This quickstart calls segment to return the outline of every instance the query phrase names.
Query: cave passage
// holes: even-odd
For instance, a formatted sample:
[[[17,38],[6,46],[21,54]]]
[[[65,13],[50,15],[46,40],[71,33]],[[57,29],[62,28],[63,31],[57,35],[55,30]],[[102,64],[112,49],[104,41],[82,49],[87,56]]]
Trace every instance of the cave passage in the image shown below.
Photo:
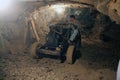
[[[119,38],[120,30],[120,24],[113,20],[107,15],[102,13],[93,6],[95,5],[89,3],[70,1],[41,1],[37,0],[39,1],[23,2],[19,1],[0,5],[0,18],[0,80],[89,80],[116,80],[116,76],[119,58],[120,58],[120,36]],[[69,20],[70,20],[70,15],[74,15],[78,26],[77,28],[80,33],[82,35],[76,38],[81,38],[81,45],[77,47],[77,49],[71,48],[68,55],[67,50],[64,56],[62,58],[65,61],[61,63],[61,54],[60,54],[64,46],[64,44],[68,43],[68,38],[69,40],[70,34],[66,37],[67,31],[71,30],[68,28],[71,24]],[[66,61],[74,61],[71,65]],[[10,9],[9,13],[4,8]],[[0,3],[7,3],[2,0]],[[58,31],[56,34],[55,30]],[[74,50],[72,54],[72,49]],[[75,44],[79,45],[79,43]],[[11,7],[14,6],[14,8]]]

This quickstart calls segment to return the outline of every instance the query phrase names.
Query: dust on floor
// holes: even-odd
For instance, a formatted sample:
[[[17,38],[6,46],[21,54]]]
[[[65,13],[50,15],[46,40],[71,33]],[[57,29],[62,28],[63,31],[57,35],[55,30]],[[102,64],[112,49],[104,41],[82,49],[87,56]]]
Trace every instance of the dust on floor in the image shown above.
[[[30,53],[20,53],[12,54],[8,52],[3,54],[1,52],[0,59],[0,80],[115,80],[116,78],[116,72],[117,64],[118,62],[116,58],[109,49],[102,48],[98,46],[91,44],[83,43],[81,49],[81,53],[82,55],[80,59],[76,60],[77,61],[73,64],[62,63],[61,64],[59,59],[46,58],[40,59],[32,59],[29,54]]]

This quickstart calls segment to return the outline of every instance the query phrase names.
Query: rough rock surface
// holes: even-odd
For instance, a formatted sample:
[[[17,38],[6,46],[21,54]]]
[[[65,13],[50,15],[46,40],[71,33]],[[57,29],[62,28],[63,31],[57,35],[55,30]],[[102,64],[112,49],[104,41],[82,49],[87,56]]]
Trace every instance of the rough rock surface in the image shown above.
[[[94,5],[96,9],[100,12],[109,16],[112,20],[117,22],[119,25],[120,21],[120,0],[74,0],[72,1],[82,2]]]

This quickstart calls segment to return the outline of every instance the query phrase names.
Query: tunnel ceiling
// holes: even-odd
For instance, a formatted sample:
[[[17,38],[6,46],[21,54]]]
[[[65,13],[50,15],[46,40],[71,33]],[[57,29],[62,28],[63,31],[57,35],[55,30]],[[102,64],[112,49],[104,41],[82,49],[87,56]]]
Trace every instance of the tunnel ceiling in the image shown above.
[[[73,3],[74,3],[78,2],[79,4],[84,3],[88,3],[86,4],[92,5],[100,12],[104,14],[109,16],[112,20],[118,22],[116,23],[120,23],[120,0],[60,0],[63,1],[67,1]],[[57,1],[59,0],[55,0]],[[50,0],[48,0],[48,1],[49,1]]]
[[[27,13],[32,12],[34,9],[35,7],[36,9],[41,6],[49,5],[61,2],[66,3],[72,3],[83,4],[87,5],[91,7],[91,6],[98,10],[100,12],[104,14],[109,16],[113,21],[116,21],[116,23],[120,23],[120,0],[60,0],[62,1],[58,0],[28,0],[30,1],[26,0],[20,0],[19,4],[18,2],[14,5],[10,7],[10,9],[5,12],[1,12],[0,19],[0,21],[13,21],[17,20],[20,16],[24,14],[24,15],[28,15],[25,13],[27,10]]]
[[[60,0],[63,1],[74,3],[78,3],[81,4],[82,3],[86,3],[87,5],[90,4],[88,5],[93,5],[98,11],[104,14],[109,16],[112,20],[118,22],[116,23],[120,23],[120,0]],[[43,2],[48,3],[48,1],[52,1],[50,0],[46,0]],[[57,0],[51,0],[54,1],[59,1]],[[42,0],[37,0],[40,1]]]

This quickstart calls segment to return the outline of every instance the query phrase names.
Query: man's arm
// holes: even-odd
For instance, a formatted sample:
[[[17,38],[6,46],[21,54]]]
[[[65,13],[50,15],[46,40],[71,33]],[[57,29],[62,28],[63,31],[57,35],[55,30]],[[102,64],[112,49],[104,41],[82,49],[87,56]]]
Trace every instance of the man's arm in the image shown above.
[[[73,32],[73,33],[70,37],[70,41],[73,41],[77,35],[78,34],[78,30],[76,28]]]

